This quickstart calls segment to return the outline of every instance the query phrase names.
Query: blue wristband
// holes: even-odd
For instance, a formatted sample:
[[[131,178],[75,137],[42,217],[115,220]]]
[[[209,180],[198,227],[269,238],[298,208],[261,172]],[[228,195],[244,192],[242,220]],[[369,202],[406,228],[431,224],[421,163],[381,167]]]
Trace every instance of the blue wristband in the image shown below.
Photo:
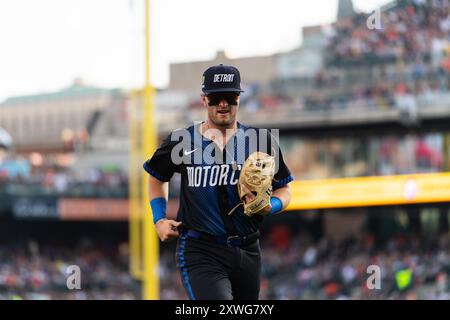
[[[281,211],[283,206],[282,201],[277,197],[271,197],[270,202],[270,203],[272,207],[270,214],[273,215]]]
[[[160,220],[166,217],[167,202],[165,198],[164,197],[160,197],[154,199],[150,201],[151,208],[152,208],[153,217],[153,221],[155,224]]]

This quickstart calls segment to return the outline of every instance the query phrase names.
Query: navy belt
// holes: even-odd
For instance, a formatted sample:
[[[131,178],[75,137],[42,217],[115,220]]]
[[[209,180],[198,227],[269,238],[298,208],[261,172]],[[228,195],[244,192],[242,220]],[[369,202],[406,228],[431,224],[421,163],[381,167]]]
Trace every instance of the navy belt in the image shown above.
[[[243,246],[251,244],[255,242],[259,239],[260,233],[259,231],[245,236],[216,236],[193,230],[188,230],[184,229],[182,233],[189,238],[191,238],[209,241],[219,244],[228,246],[229,247],[236,247]]]

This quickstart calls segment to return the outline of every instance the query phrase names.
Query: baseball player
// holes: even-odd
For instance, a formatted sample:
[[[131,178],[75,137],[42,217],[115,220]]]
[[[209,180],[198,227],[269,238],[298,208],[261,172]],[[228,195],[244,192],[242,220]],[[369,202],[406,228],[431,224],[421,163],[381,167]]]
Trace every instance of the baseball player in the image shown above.
[[[259,227],[264,217],[281,212],[290,202],[290,190],[289,183],[294,179],[283,160],[281,152],[274,136],[268,130],[248,127],[236,120],[241,90],[240,74],[237,68],[220,64],[209,68],[203,74],[203,79],[201,100],[208,113],[207,120],[184,129],[174,130],[163,142],[150,159],[144,163],[144,168],[149,174],[149,195],[156,231],[161,241],[169,241],[178,238],[176,253],[177,267],[179,267],[182,283],[190,299],[213,300],[229,300],[258,299],[260,287],[261,257],[259,241]],[[276,165],[273,177],[269,181],[270,186],[262,192],[256,192],[247,184],[241,184],[240,174],[246,161],[252,153],[269,155],[266,160],[274,159]],[[176,221],[166,218],[166,213],[168,194],[168,182],[176,171],[181,174],[181,180],[179,209]],[[256,176],[252,172],[266,166],[266,162],[257,156],[250,165],[246,178],[252,180]],[[260,211],[251,212],[252,208]]]

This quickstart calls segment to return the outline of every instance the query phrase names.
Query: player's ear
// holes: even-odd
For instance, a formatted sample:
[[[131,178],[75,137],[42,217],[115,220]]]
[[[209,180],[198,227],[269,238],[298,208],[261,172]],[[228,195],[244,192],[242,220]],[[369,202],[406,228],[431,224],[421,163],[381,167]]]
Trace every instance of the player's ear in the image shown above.
[[[202,94],[201,93],[201,97],[202,105],[205,107],[208,105],[206,99],[206,95]]]

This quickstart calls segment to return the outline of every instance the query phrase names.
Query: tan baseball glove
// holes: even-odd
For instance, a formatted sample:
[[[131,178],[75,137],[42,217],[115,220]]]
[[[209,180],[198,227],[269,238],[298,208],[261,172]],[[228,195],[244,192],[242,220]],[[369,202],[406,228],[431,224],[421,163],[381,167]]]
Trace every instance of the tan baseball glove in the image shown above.
[[[274,157],[262,152],[253,152],[247,159],[243,165],[240,175],[238,185],[238,190],[240,198],[244,206],[244,213],[249,216],[251,216],[259,212],[270,204],[270,198],[273,190],[272,187],[272,183],[275,172],[275,161]],[[250,197],[247,197],[248,193],[252,193],[254,196],[251,201],[245,201]]]

